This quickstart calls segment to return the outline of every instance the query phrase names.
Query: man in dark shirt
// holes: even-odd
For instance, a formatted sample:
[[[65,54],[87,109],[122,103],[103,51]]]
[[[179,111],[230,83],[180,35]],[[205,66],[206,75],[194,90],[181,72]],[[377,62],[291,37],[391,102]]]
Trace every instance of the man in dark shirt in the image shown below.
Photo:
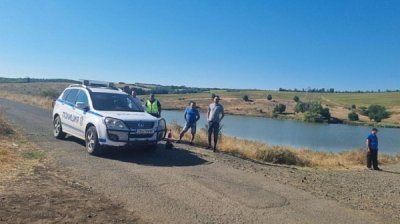
[[[378,166],[378,158],[377,160],[378,154],[378,139],[377,134],[378,130],[376,128],[372,128],[371,134],[369,134],[366,140],[366,144],[368,149],[367,154],[367,165],[368,169],[372,169],[371,166],[372,164],[373,169],[376,170],[381,170]]]

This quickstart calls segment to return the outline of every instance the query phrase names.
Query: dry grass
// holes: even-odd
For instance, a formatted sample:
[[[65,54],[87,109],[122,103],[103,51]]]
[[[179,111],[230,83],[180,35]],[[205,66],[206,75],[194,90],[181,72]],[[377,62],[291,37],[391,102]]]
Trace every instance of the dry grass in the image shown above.
[[[47,109],[52,109],[52,104],[53,100],[50,98],[41,96],[31,95],[27,95],[19,93],[14,93],[1,90],[0,93],[0,98],[3,98],[19,102],[25,103],[30,105]]]
[[[365,166],[366,158],[365,150],[351,150],[338,153],[321,152],[308,149],[300,149],[287,146],[280,146],[265,144],[253,141],[239,139],[221,134],[218,145],[218,149],[223,152],[258,161],[280,164],[292,165],[304,167],[327,168],[359,168]],[[200,129],[196,135],[195,144],[204,147],[208,145],[207,134],[205,129]],[[389,155],[379,155],[379,160],[380,164],[392,164],[400,162],[400,155],[395,156]],[[173,123],[168,126],[172,130],[173,136],[179,136],[182,127],[176,123]],[[183,140],[188,141],[190,140],[190,134],[186,134]]]

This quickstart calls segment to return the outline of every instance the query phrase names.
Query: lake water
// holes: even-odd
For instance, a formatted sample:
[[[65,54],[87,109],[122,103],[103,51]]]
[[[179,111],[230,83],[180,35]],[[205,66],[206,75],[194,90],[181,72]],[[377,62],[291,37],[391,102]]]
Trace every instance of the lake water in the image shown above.
[[[348,149],[365,148],[365,140],[372,127],[358,126],[354,126],[339,124],[325,124],[307,123],[291,120],[281,120],[266,118],[231,115],[226,115],[222,122],[223,126],[222,131],[223,134],[249,140],[254,140],[275,145],[286,145],[296,147],[302,147],[317,150],[321,150],[335,152],[343,151]],[[379,128],[379,147],[381,153],[392,154],[400,153],[400,129],[394,128]],[[182,125],[184,124],[183,111],[166,111],[164,110],[162,114],[168,123],[175,121]],[[206,121],[206,114],[202,113],[201,118],[197,125],[198,129],[205,127]]]

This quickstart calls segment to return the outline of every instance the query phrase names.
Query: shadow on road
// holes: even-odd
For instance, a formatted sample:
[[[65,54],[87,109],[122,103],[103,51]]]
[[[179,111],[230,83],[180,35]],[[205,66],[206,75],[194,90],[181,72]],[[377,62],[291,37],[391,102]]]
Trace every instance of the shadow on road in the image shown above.
[[[106,149],[106,151],[103,155],[99,156],[101,158],[115,160],[123,162],[132,163],[143,165],[154,166],[171,167],[178,166],[193,166],[206,164],[210,164],[210,162],[201,158],[195,154],[187,150],[176,148],[169,150],[165,150],[165,146],[166,145],[159,143],[157,150],[153,151],[147,151],[144,147],[130,148],[112,148]],[[64,141],[74,142],[85,147],[85,143],[83,140],[73,137],[68,137]]]

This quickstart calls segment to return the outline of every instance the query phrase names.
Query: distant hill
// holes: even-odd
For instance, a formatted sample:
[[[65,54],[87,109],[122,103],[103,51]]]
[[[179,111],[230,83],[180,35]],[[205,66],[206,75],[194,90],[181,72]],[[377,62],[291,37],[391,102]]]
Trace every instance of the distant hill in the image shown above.
[[[10,78],[0,77],[0,83],[28,83],[45,82],[49,82],[53,83],[57,82],[62,83],[82,83],[80,82],[75,80],[65,79],[48,79],[28,78],[30,77],[22,78]]]

